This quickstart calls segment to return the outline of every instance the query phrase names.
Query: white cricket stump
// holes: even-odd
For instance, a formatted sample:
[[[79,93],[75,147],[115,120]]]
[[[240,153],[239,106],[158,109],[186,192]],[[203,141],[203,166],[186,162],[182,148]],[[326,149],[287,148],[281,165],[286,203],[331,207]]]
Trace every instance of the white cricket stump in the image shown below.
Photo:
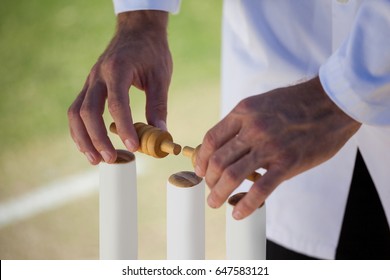
[[[226,207],[226,259],[231,260],[266,260],[266,208],[264,204],[257,209],[249,216],[242,220],[235,220],[232,216],[233,208],[246,193],[237,193],[229,198]]]
[[[137,215],[137,191],[135,155],[129,152],[122,150],[117,150],[117,158],[116,162],[112,164],[100,163],[99,168],[100,185],[99,196],[99,233],[100,259],[107,260],[133,260],[138,258],[138,238]]]
[[[186,171],[173,174],[169,179],[167,183],[167,260],[201,260],[205,259],[205,182],[193,172]]]

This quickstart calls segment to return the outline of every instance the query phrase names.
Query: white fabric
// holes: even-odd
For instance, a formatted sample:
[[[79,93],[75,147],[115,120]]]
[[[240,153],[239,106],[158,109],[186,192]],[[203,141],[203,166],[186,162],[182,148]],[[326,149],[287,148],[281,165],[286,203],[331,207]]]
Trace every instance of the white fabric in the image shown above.
[[[390,48],[388,47],[390,35],[390,1],[367,1],[362,4],[355,19],[353,27],[350,33],[346,35],[346,39],[338,49],[334,52],[329,60],[320,68],[320,76],[323,86],[335,103],[352,117],[363,123],[374,125],[390,125]]]
[[[225,0],[223,19],[222,110],[224,116],[241,100],[250,95],[262,93],[277,87],[286,86],[316,76],[321,68],[320,77],[327,92],[337,105],[354,118],[365,123],[354,138],[350,140],[334,158],[315,168],[283,183],[267,200],[267,234],[270,239],[293,250],[316,257],[330,259],[334,258],[349,190],[357,147],[360,149],[375,183],[388,219],[390,215],[390,173],[388,169],[390,165],[390,91],[389,87],[390,69],[389,45],[390,39],[390,1],[316,1],[312,0],[278,1]],[[383,126],[387,127],[375,127],[371,125]]]
[[[172,13],[178,13],[180,8],[180,4],[181,0],[113,0],[114,8],[116,14],[129,11],[142,10],[159,10],[166,11]]]
[[[388,221],[390,221],[390,69],[390,0],[264,0],[260,1],[248,0],[225,0],[223,15],[222,76],[222,114],[226,115],[243,98],[279,87],[291,85],[318,75],[329,97],[345,112],[363,124],[360,130],[341,150],[336,156],[319,166],[285,182],[274,191],[267,201],[267,234],[270,239],[293,250],[315,257],[330,259],[334,258],[349,190],[357,148],[361,150],[364,159],[379,193]],[[160,1],[151,1],[149,9],[157,9]],[[249,188],[247,181],[241,188]]]

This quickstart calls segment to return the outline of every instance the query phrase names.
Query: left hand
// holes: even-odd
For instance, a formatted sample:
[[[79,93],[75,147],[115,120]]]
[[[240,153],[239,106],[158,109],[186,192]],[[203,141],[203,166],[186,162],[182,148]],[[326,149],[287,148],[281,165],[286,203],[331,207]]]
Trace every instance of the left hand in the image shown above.
[[[253,184],[247,195],[236,205],[232,215],[237,219],[243,219],[260,206],[276,187],[285,180],[290,178],[318,165],[334,156],[354,133],[358,130],[361,124],[347,115],[333,103],[324,91],[318,77],[304,83],[284,88],[275,89],[269,92],[244,99],[221,121],[206,133],[202,146],[196,157],[196,172],[198,176],[204,177],[211,191],[207,203],[214,208],[220,207],[229,196],[249,174],[259,168],[263,168],[268,171]]]
[[[172,73],[172,60],[167,37],[168,12],[153,10],[139,10],[126,12],[118,14],[116,33],[106,49],[92,68],[83,88],[68,110],[69,127],[72,138],[81,152],[85,154],[91,164],[96,165],[103,159],[107,163],[115,162],[117,155],[116,151],[108,136],[104,120],[102,116],[106,102],[110,113],[117,127],[118,134],[129,151],[136,151],[139,146],[138,135],[133,125],[133,121],[130,103],[129,90],[132,86],[146,92],[146,116],[148,123],[166,131],[167,104],[168,90]]]

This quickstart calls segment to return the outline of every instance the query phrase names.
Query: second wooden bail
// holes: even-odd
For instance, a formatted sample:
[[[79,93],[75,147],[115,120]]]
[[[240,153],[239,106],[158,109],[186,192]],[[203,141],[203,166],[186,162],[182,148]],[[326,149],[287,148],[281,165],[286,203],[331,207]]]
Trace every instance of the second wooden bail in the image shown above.
[[[188,147],[190,146],[185,146],[183,149],[183,155],[191,159],[192,163],[192,164],[195,168],[196,158],[196,156],[201,146],[202,145],[198,145],[196,148]]]

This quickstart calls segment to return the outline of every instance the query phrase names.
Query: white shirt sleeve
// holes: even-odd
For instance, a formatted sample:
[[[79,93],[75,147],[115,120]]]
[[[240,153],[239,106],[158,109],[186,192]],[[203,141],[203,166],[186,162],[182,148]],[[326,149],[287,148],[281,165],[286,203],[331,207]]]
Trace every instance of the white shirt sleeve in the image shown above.
[[[172,13],[177,13],[179,12],[181,0],[113,0],[115,15],[123,12],[139,10],[159,10],[166,11]]]
[[[348,37],[320,69],[319,75],[322,85],[329,96],[343,111],[359,122],[376,126],[390,126],[390,0],[378,0],[376,1],[365,1],[360,8],[357,14],[351,31]]]

